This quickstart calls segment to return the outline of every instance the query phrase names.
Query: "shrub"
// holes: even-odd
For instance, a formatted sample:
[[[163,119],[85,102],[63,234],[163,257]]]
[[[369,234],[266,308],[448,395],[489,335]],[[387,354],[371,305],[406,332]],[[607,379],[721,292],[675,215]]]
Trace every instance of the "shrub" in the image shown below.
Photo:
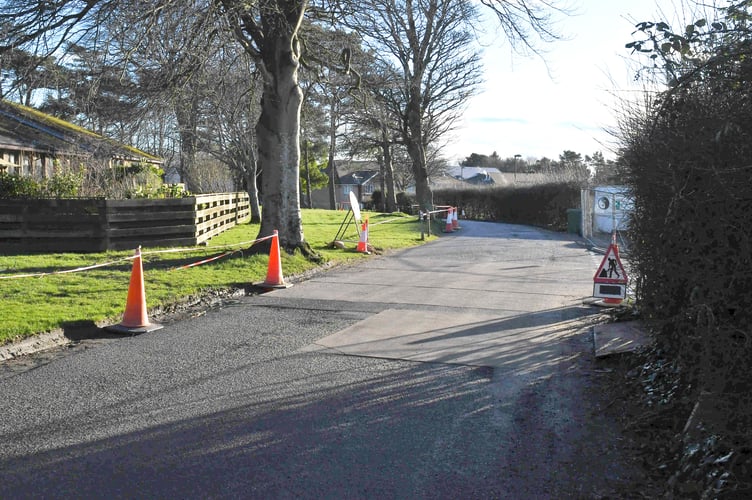
[[[47,179],[42,182],[42,195],[47,197],[58,198],[72,198],[77,196],[84,181],[83,171],[78,172],[72,172],[58,173]]]
[[[417,202],[415,196],[404,192],[398,192],[396,196],[398,211],[409,214],[413,214],[413,207]]]
[[[0,173],[0,198],[29,198],[40,197],[42,193],[42,188],[39,183],[32,178],[15,174]]]
[[[380,190],[375,190],[371,195],[371,201],[364,206],[368,210],[375,210],[379,211],[383,210],[384,200],[384,196]]]

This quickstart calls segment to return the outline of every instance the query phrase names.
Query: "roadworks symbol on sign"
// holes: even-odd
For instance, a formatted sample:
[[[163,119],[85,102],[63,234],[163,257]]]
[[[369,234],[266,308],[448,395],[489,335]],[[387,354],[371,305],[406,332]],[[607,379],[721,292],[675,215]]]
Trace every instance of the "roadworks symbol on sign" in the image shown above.
[[[595,283],[627,284],[628,279],[627,275],[621,262],[618,253],[618,247],[611,243],[593,279]]]

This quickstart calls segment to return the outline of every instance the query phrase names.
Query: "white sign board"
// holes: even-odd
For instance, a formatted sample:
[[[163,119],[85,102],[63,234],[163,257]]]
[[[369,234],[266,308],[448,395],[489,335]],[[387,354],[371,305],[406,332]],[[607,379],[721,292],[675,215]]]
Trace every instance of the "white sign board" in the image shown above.
[[[352,190],[349,193],[350,201],[350,205],[356,222],[361,222],[361,215],[359,203],[355,194]]]

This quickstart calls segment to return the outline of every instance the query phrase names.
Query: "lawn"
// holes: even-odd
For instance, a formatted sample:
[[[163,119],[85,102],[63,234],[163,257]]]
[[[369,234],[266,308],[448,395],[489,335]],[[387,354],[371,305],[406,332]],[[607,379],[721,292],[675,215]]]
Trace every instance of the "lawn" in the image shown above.
[[[93,322],[100,326],[117,323],[122,319],[133,263],[133,251],[110,251],[93,254],[51,254],[0,256],[0,344],[60,328],[70,323]],[[207,246],[185,249],[142,249],[143,270],[147,309],[162,308],[213,292],[246,287],[250,284],[264,281],[268,270],[268,255],[252,254],[246,251],[259,232],[259,224],[241,224],[212,239]],[[346,217],[346,211],[303,210],[303,227],[306,240],[323,258],[323,262],[334,265],[349,261],[375,257],[354,251],[358,238],[354,222],[345,226],[345,250],[330,247]],[[421,244],[421,224],[414,215],[366,213],[362,215],[369,218],[369,242],[378,251],[388,251]],[[286,279],[321,266],[296,253],[292,255],[282,252],[282,270]],[[184,266],[221,255],[219,259],[191,267]],[[59,272],[97,265],[102,267],[67,273]],[[431,233],[435,235],[442,224],[434,222]]]

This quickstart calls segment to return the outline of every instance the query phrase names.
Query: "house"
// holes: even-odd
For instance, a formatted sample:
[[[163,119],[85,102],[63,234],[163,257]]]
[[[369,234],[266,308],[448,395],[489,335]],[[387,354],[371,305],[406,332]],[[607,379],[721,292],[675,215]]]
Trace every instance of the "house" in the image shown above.
[[[508,182],[504,174],[496,168],[470,167],[466,166],[456,166],[448,168],[448,174],[457,179],[463,181],[476,185],[506,185]]]
[[[40,178],[47,178],[60,171],[65,171],[90,161],[106,164],[111,167],[118,165],[127,166],[144,163],[161,165],[164,160],[140,150],[117,142],[83,128],[28,107],[2,100],[0,104],[0,172]]]
[[[449,190],[456,189],[461,189],[467,186],[466,182],[447,174],[443,174],[436,176],[431,176],[429,179],[429,186],[433,189],[445,189]],[[410,185],[412,189],[411,193],[414,194],[415,190],[414,185]]]
[[[457,179],[470,184],[478,186],[491,186],[495,187],[506,186],[513,186],[532,185],[544,183],[552,181],[552,177],[548,174],[541,172],[502,172],[496,168],[473,167],[461,166],[453,166],[448,169],[447,174]]]
[[[349,194],[351,191],[355,193],[356,199],[360,201],[361,207],[365,204],[370,202],[373,192],[379,189],[381,176],[378,170],[359,170],[340,177],[340,181],[337,186],[337,191],[342,197],[341,204],[345,207],[349,206]]]
[[[337,209],[347,209],[350,205],[350,192],[354,192],[361,205],[368,204],[371,200],[373,192],[381,189],[381,176],[378,165],[374,162],[362,161],[343,161],[335,163],[335,203]],[[311,194],[313,208],[330,209],[329,186],[314,191]],[[331,173],[327,170],[327,176]]]

